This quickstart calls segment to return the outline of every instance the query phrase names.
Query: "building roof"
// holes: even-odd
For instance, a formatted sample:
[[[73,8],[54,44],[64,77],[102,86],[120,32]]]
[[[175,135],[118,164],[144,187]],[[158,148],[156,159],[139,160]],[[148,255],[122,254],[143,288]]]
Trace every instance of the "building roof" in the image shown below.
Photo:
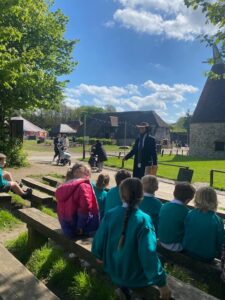
[[[17,116],[19,117],[12,117],[11,120],[23,120],[23,131],[26,132],[46,132],[45,130],[35,125],[29,121],[25,119],[21,116]]]
[[[190,123],[225,123],[225,79],[212,79],[208,78],[202,92],[195,110]],[[219,75],[225,74],[225,65],[221,58],[218,55],[218,51],[214,50],[214,64],[212,67],[211,71]]]
[[[66,124],[60,124],[52,128],[51,133],[52,134],[57,134],[59,133],[64,134],[71,134],[76,133],[76,130],[75,130],[68,125]]]
[[[113,129],[111,125],[110,118],[111,116],[118,117],[118,121],[119,125],[115,130],[115,138],[123,138],[124,134],[125,126],[126,121],[126,129],[127,137],[132,137],[137,135],[138,131],[136,125],[142,122],[148,122],[153,129],[161,127],[162,128],[169,128],[168,124],[167,124],[153,111],[130,111],[128,112],[119,112],[99,113],[88,116],[87,117],[86,135],[92,137],[102,137],[102,138],[107,136],[111,133]],[[83,134],[83,128],[79,128],[77,134],[78,136]],[[154,129],[153,132],[154,134]]]

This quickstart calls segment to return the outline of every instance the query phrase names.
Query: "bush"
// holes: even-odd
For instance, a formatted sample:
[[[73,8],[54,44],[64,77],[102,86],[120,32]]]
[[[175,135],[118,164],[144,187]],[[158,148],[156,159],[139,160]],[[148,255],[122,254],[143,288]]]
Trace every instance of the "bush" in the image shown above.
[[[112,139],[98,138],[90,138],[86,137],[85,139],[88,143],[88,144],[92,145],[96,143],[97,139],[98,140],[104,144],[102,145],[115,145],[116,143],[116,141]],[[82,144],[83,142],[83,137],[77,137],[76,141],[78,144]]]
[[[27,154],[24,152],[23,147],[23,143],[18,139],[11,139],[4,145],[4,149],[3,151],[4,153],[7,157],[7,166],[10,167],[23,167],[28,165]]]

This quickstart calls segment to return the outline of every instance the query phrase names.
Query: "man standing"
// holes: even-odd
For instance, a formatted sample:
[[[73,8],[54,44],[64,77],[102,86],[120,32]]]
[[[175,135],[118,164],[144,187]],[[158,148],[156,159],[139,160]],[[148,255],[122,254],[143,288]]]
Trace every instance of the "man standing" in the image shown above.
[[[149,125],[147,122],[143,122],[140,124],[136,126],[139,128],[140,133],[138,137],[135,142],[135,144],[132,149],[123,159],[124,161],[134,156],[133,178],[134,177],[141,178],[145,175],[149,174],[156,175],[157,167],[157,160],[156,145],[155,138],[150,135],[149,130]]]

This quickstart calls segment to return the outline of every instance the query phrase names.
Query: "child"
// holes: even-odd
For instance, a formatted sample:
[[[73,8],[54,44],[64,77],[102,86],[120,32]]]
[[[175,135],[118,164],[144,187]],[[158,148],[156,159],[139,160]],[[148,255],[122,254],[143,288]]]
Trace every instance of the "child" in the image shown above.
[[[156,239],[155,232],[153,225],[149,216],[141,211],[138,206],[143,197],[143,190],[141,181],[136,178],[128,178],[121,183],[120,188],[121,197],[123,201],[123,205],[110,210],[104,217],[100,226],[94,238],[92,246],[92,251],[98,260],[103,263],[104,270],[111,278],[114,283],[120,287],[120,293],[124,292],[129,300],[129,289],[137,289],[153,285],[158,286],[163,299],[170,299],[170,292],[166,284],[166,276],[156,252]]]
[[[196,191],[195,202],[195,209],[189,212],[185,220],[185,232],[183,242],[183,247],[186,252],[191,256],[195,258],[203,261],[210,262],[215,258],[221,256],[222,249],[222,245],[224,241],[225,234],[223,221],[216,213],[218,203],[217,200],[217,195],[214,189],[210,187],[203,187]]]
[[[158,190],[158,181],[156,177],[156,176],[151,175],[147,175],[142,178],[143,189],[144,191],[144,198],[140,205],[140,209],[151,217],[152,220],[155,228],[156,234],[158,230],[158,222],[159,214],[162,204],[160,200],[159,200],[154,196],[156,191]]]
[[[105,199],[107,195],[106,187],[109,185],[110,178],[108,174],[101,173],[98,177],[96,184],[93,184],[93,186],[98,203],[100,212],[100,217],[102,220],[104,213],[104,211]]]
[[[115,176],[116,184],[118,186],[111,188],[107,194],[105,202],[104,214],[111,209],[117,206],[122,204],[119,191],[119,186],[124,179],[132,177],[131,176],[130,172],[129,172],[126,170],[122,169],[118,171]]]
[[[23,191],[21,187],[18,184],[18,183],[13,180],[12,176],[9,172],[3,171],[4,166],[5,168],[6,162],[6,157],[4,154],[0,153],[0,192],[9,192],[10,190],[14,192],[16,194],[20,196],[24,199],[30,199],[32,195],[32,189],[29,188],[25,191]]]
[[[176,184],[174,192],[174,200],[163,205],[160,211],[159,215],[158,234],[161,245],[165,248],[172,251],[178,252],[183,250],[182,242],[184,235],[184,221],[187,215],[189,210],[186,206],[193,198],[195,193],[195,189],[190,183],[186,182],[181,182]]]
[[[99,225],[99,211],[97,201],[91,184],[89,179],[90,177],[90,170],[84,165],[80,163],[76,163],[67,173],[67,177],[68,181],[58,187],[56,191],[57,207],[57,211],[59,220],[63,231],[65,235],[71,238],[81,235],[85,235],[89,236],[93,234],[97,229]]]

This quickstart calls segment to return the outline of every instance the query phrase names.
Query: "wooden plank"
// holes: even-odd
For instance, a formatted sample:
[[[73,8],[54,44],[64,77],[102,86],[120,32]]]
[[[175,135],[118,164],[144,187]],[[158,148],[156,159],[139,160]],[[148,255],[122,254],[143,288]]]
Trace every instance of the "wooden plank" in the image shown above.
[[[19,211],[21,219],[31,227],[38,232],[60,244],[65,248],[77,254],[79,257],[84,259],[90,263],[94,267],[99,271],[102,272],[102,269],[100,265],[96,263],[96,259],[91,252],[91,247],[92,239],[88,238],[76,240],[71,240],[65,237],[62,232],[59,223],[57,219],[47,215],[34,208],[30,208],[28,209],[23,209]],[[197,300],[211,300],[216,299],[215,297],[208,295],[201,291],[172,277],[168,275],[168,280],[173,292],[173,298],[177,300],[184,300],[188,299]]]
[[[0,294],[2,300],[58,300],[60,299],[56,296],[28,270],[10,253],[4,247],[0,245]]]
[[[61,179],[50,176],[43,176],[42,179],[50,184],[50,186],[55,187],[56,187],[63,182],[63,179],[59,180]]]
[[[32,192],[31,201],[30,199],[31,205],[32,207],[36,207],[37,208],[43,205],[43,206],[52,207],[53,205],[53,200],[55,203],[54,197],[50,195],[35,189],[33,189]],[[26,186],[24,186],[22,187],[26,189]]]
[[[215,261],[211,263],[200,262],[202,261],[195,260],[188,256],[183,253],[179,253],[170,251],[164,248],[158,243],[157,247],[157,251],[158,251],[165,261],[167,261],[183,266],[192,271],[193,271],[201,276],[208,275],[213,276],[216,280],[220,280],[221,274],[220,261],[217,259],[213,260]]]
[[[25,185],[30,187],[41,191],[48,194],[48,195],[55,196],[55,194],[56,188],[48,186],[48,185],[42,183],[35,180],[31,178],[26,178],[22,179],[22,181]]]
[[[0,208],[6,209],[10,209],[11,207],[11,200],[12,200],[10,195],[6,193],[0,193]]]

